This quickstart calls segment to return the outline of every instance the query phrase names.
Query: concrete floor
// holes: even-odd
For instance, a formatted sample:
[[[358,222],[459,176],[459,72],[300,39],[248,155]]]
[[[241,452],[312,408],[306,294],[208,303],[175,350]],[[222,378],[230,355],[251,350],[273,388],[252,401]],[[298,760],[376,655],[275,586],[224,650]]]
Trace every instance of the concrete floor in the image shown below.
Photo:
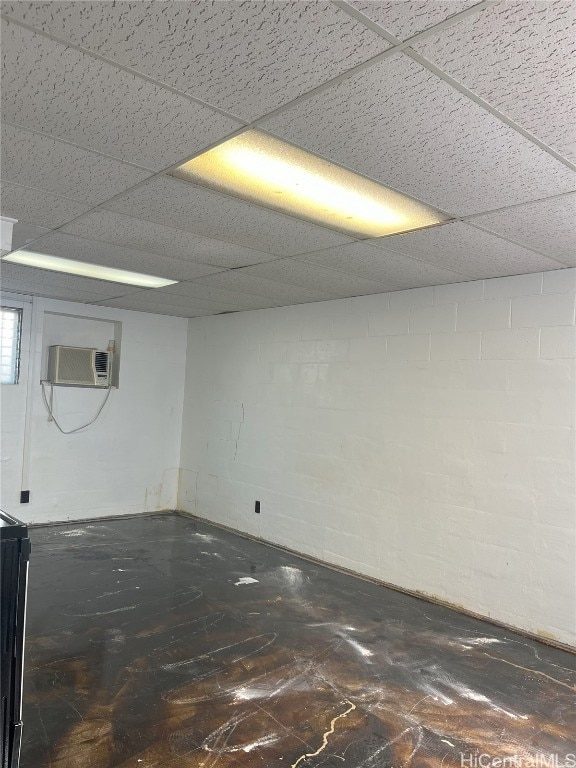
[[[492,760],[509,758],[505,766],[549,765],[533,762],[557,756],[556,768],[576,754],[576,657],[461,614],[304,561],[275,549],[175,514],[32,529],[22,768],[217,768],[262,766],[353,768],[460,766],[492,768]]]

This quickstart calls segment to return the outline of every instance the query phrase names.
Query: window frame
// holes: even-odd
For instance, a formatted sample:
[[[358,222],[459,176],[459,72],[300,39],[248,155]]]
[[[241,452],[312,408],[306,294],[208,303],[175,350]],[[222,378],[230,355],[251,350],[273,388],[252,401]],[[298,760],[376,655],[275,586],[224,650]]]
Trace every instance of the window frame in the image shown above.
[[[17,326],[15,350],[15,356],[13,370],[13,380],[7,381],[0,381],[1,385],[13,386],[20,384],[22,345],[23,321],[23,307],[15,306],[8,302],[0,301],[0,311],[6,310],[14,313],[17,317]]]

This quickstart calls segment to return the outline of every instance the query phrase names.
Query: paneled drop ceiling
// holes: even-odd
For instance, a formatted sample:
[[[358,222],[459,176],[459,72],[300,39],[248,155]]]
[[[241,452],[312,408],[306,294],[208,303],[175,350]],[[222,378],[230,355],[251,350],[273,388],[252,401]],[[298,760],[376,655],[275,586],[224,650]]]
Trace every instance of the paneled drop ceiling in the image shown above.
[[[576,5],[571,0],[427,1],[371,2],[188,0],[153,2],[2,2],[2,120],[1,211],[17,220],[12,247],[179,280],[166,288],[147,290],[6,263],[1,266],[2,287],[7,291],[186,317],[299,303],[546,270],[559,270],[576,264],[576,102],[573,91],[576,72]],[[166,175],[171,168],[249,127],[260,129],[409,195],[449,215],[449,223],[407,234],[361,240]]]

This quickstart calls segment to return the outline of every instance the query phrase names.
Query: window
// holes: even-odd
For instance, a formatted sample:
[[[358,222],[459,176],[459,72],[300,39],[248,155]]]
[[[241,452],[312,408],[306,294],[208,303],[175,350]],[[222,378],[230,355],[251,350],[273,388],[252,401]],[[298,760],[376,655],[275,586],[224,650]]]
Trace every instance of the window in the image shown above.
[[[18,383],[20,356],[20,345],[22,310],[8,307],[0,307],[0,383],[5,384],[14,384]]]

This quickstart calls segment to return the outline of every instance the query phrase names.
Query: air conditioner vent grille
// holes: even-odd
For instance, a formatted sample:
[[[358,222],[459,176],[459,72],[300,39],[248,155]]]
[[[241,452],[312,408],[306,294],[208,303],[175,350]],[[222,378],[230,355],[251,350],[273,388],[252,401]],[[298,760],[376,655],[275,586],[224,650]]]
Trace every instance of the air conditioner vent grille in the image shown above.
[[[108,352],[96,352],[94,356],[95,362],[95,367],[97,375],[101,376],[102,375],[107,376],[108,372]]]
[[[93,382],[94,374],[92,367],[92,356],[88,350],[82,349],[61,347],[59,355],[59,378],[69,382],[80,383],[92,380]]]

